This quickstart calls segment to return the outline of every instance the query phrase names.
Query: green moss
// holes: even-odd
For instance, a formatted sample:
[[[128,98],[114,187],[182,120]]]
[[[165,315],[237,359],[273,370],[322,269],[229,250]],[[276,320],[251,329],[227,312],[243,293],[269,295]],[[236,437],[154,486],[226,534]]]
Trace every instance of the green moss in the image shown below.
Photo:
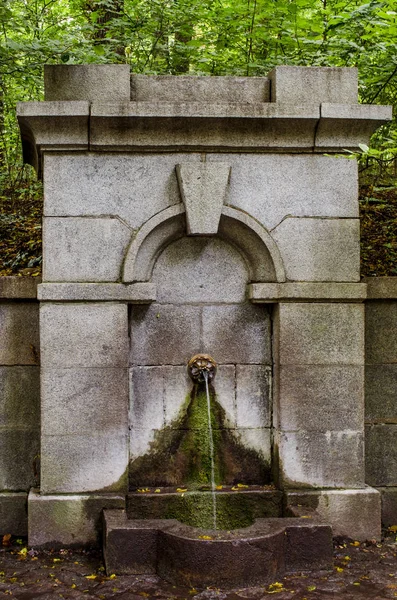
[[[211,485],[211,464],[207,401],[204,385],[195,384],[191,394],[186,400],[179,416],[171,425],[158,431],[148,453],[132,461],[130,465],[130,489],[146,486],[188,486],[190,490],[197,489],[204,485]],[[217,484],[232,485],[236,483],[261,484],[270,482],[270,467],[255,451],[245,448],[235,436],[234,432],[226,427],[226,414],[216,399],[214,388],[210,387],[211,421],[213,433],[215,468],[215,480]]]

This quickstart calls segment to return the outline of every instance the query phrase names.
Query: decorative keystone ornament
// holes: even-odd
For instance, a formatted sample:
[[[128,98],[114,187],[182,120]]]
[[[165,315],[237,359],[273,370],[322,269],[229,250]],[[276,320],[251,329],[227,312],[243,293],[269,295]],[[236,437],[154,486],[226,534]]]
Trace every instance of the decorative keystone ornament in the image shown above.
[[[226,200],[231,167],[225,163],[217,162],[215,163],[185,163],[176,165],[176,171],[179,185],[186,212],[187,230],[188,235],[217,235],[223,205]]]

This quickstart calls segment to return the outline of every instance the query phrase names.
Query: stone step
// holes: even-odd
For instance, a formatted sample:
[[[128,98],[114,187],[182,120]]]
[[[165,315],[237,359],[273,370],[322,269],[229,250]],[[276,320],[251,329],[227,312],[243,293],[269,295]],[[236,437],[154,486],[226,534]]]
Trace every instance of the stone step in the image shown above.
[[[133,574],[156,574],[173,584],[194,587],[216,586],[227,588],[268,584],[287,573],[312,569],[328,569],[333,567],[332,530],[330,526],[310,518],[280,518],[258,519],[249,527],[228,531],[201,529],[182,524],[175,519],[161,520],[128,519],[125,510],[104,510],[104,553],[106,572],[122,575]]]

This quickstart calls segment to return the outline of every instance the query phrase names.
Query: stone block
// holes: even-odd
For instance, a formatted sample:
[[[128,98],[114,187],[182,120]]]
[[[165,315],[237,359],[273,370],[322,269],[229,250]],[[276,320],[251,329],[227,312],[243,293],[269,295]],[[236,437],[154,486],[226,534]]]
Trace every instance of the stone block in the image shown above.
[[[183,410],[187,405],[187,401],[193,388],[193,383],[188,375],[186,366],[173,366],[153,367],[149,366],[130,369],[131,388],[130,405],[130,428],[141,430],[161,429],[165,426],[180,427],[178,420],[183,416]],[[235,383],[235,371],[234,366],[222,365],[218,369],[214,385],[218,401],[225,410],[227,420],[225,425],[232,428],[236,426]]]
[[[43,263],[43,280],[59,282],[66,281],[84,282],[119,281],[122,263],[126,250],[131,238],[132,232],[119,218],[44,218],[43,235],[44,258]]]
[[[397,363],[397,338],[394,333],[397,326],[397,302],[393,301],[383,301],[375,302],[369,302],[366,306],[366,363],[370,364],[389,363]]]
[[[132,307],[130,334],[131,342],[130,361],[136,365],[187,365],[189,359],[200,351],[201,308],[196,306],[178,306],[153,304],[149,307]]]
[[[134,230],[142,226],[149,218],[170,206],[181,202],[175,169],[176,163],[190,161],[197,162],[201,159],[199,154],[159,154],[155,155],[125,154],[120,155],[89,153],[76,155],[70,154],[61,155],[46,153],[44,179],[45,188],[44,211],[45,216],[90,216],[117,215]]]
[[[356,282],[360,281],[359,224],[359,219],[292,218],[288,217],[279,224],[271,233],[279,248],[285,267],[287,279],[294,281],[315,281]]]
[[[300,571],[326,570],[332,568],[333,564],[333,550],[332,529],[326,523],[313,524],[313,527],[302,531],[302,527],[301,523],[298,519],[295,526],[289,526],[286,531],[287,541],[286,555],[285,558],[287,571],[291,570],[295,572]]]
[[[279,305],[279,318],[278,347],[280,364],[345,365],[364,365],[364,308],[362,304],[316,303],[285,303]]]
[[[130,427],[135,430],[146,429],[160,429],[164,426],[165,422],[164,391],[164,367],[136,367],[130,370]]]
[[[316,510],[322,519],[332,525],[333,535],[347,537],[361,541],[376,539],[381,540],[381,497],[379,491],[367,486],[361,489],[325,490],[317,491],[302,491],[290,490],[286,491],[286,504],[305,506]]]
[[[25,427],[28,423],[30,427],[39,429],[40,425],[40,375],[38,367],[30,366],[8,366],[6,367],[0,367],[0,427]]]
[[[64,548],[66,546],[72,546],[99,545],[101,540],[102,524],[102,513],[104,509],[124,509],[125,501],[124,496],[113,494],[89,495],[70,495],[62,496],[52,495],[46,496],[38,494],[38,490],[32,490],[29,494],[28,502],[29,526],[28,542],[30,547]]]
[[[382,525],[385,527],[389,527],[397,524],[397,487],[381,487],[377,489],[381,493],[382,513]]]
[[[319,488],[360,488],[364,486],[364,444],[362,431],[340,431],[317,432],[311,431],[277,432],[275,442],[280,463],[280,470],[281,486],[287,488],[302,488],[306,487]]]
[[[152,520],[148,521],[141,520],[132,522],[126,519],[125,510],[104,510],[104,556],[107,575],[123,573],[131,575],[144,574],[156,574],[158,532]]]
[[[129,457],[131,462],[138,457],[143,455],[147,453],[150,448],[150,444],[154,441],[157,430],[149,428],[143,429],[139,429],[131,426],[129,441]]]
[[[37,295],[37,285],[41,282],[41,278],[24,277],[14,276],[2,276],[0,279],[0,299],[16,300],[19,299],[36,299]]]
[[[376,425],[369,425],[365,427],[366,461],[366,481],[369,485],[380,486],[393,486],[397,485],[397,425],[391,424],[378,424]]]
[[[231,167],[231,173],[227,204],[247,212],[270,230],[277,226],[288,214],[294,217],[335,217],[358,218],[357,198],[358,190],[358,180],[357,165],[355,161],[339,158],[313,155],[265,154],[209,154],[206,159],[210,163],[220,161],[227,162]]]
[[[27,503],[28,494],[24,492],[11,493],[3,492],[0,495],[0,535],[10,534],[14,536],[26,536],[28,531],[28,526]]]
[[[91,302],[76,304],[46,303],[41,306],[40,315],[40,330],[42,350],[42,367],[62,368],[77,367],[127,367],[128,343],[127,318],[127,305],[112,303],[97,303]]]
[[[188,374],[186,366],[165,366],[163,369],[163,392],[164,414],[164,424],[167,425],[177,424],[177,420],[181,415],[181,410],[184,405],[186,406],[187,400],[191,393],[193,384]]]
[[[88,435],[47,435],[43,434],[41,440],[41,490],[42,494],[98,492],[125,492],[127,488],[128,443],[127,434],[119,434],[110,436],[106,434]]]
[[[38,459],[40,452],[40,429],[30,429],[26,428],[9,428],[0,430],[0,490],[5,491],[26,491],[38,483]]]
[[[237,424],[238,427],[255,428],[271,427],[272,379],[272,372],[270,367],[255,365],[236,365],[236,392]]]
[[[358,70],[354,68],[316,67],[305,67],[281,65],[274,68],[268,75],[271,82],[271,101],[288,103],[297,105],[315,102],[322,103],[326,102],[331,103],[358,104]]]
[[[397,399],[396,395],[397,385],[397,364],[381,364],[377,365],[366,365],[365,372],[365,419],[367,423],[385,422],[388,423],[397,423]]]
[[[92,101],[100,98],[102,102],[117,102],[130,101],[130,65],[98,64],[72,65],[57,65],[44,65],[44,87],[46,101],[68,101],[85,100]]]
[[[270,86],[269,79],[265,77],[229,77],[185,76],[181,75],[177,77],[164,75],[152,76],[133,74],[131,78],[131,100],[139,102],[145,101],[158,102],[210,102],[217,104],[231,101],[237,103],[257,103],[270,102]]]
[[[218,303],[243,302],[246,294],[246,285],[249,279],[249,275],[246,263],[239,252],[229,244],[218,238],[194,237],[185,237],[169,245],[159,257],[153,271],[152,281],[157,284],[157,298],[159,302],[163,302],[176,304],[188,302]]]
[[[397,297],[397,277],[369,277],[363,278],[367,286],[367,295],[368,299],[374,299],[395,300]],[[368,307],[370,308],[370,304],[368,303]]]
[[[238,409],[236,393],[236,374],[234,365],[218,365],[217,372],[213,384],[215,391],[217,402],[221,405],[225,412],[226,421],[222,425],[227,428],[232,428],[236,427],[237,423]]]
[[[278,428],[288,431],[322,431],[361,430],[364,420],[364,367],[355,365],[284,365],[280,366],[279,383],[279,396],[277,404]]]
[[[271,464],[272,450],[272,433],[270,428],[246,428],[240,427],[235,430],[236,438],[241,442],[244,447],[255,451],[259,456],[268,466]]]
[[[42,368],[41,379],[42,434],[47,435],[90,435],[94,433],[106,434],[110,437],[125,432],[128,427],[128,374],[127,369],[112,368],[75,368],[57,369]]]
[[[210,354],[218,364],[271,364],[270,331],[270,319],[268,311],[263,307],[246,304],[242,305],[217,306],[203,307],[203,341],[202,346],[204,352]]]
[[[110,283],[50,283],[40,284],[38,291],[38,299],[44,301],[126,301],[130,303],[146,304],[156,300],[156,287],[153,283],[140,282],[132,284]]]
[[[0,365],[35,365],[39,364],[39,351],[40,346],[39,337],[39,308],[37,303],[29,303],[25,302],[17,303],[5,302],[0,304]]]

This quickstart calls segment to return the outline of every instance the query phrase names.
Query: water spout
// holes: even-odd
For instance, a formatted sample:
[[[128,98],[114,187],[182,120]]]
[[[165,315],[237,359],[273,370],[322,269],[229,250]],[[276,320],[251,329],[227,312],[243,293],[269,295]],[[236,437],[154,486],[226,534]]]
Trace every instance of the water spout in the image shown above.
[[[211,419],[211,401],[209,387],[209,382],[213,380],[215,376],[217,367],[216,363],[212,357],[204,354],[200,354],[193,357],[188,364],[188,369],[191,379],[197,384],[205,382],[207,404],[208,422],[209,446],[209,450],[211,465],[211,489],[213,513],[213,528],[217,530],[216,486],[215,477],[215,466],[214,443]]]

